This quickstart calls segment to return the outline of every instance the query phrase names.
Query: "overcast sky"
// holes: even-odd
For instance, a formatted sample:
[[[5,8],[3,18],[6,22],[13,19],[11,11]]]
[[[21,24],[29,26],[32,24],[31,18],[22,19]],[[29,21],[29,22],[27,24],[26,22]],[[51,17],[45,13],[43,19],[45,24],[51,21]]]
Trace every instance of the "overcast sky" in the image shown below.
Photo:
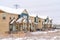
[[[60,0],[0,0],[0,5],[2,6],[6,6],[14,8],[14,5],[17,4],[19,5],[19,8],[27,8],[29,11],[29,13],[32,13],[35,14],[33,13],[44,16],[49,16],[53,19],[53,23],[57,24],[55,23],[60,24]]]

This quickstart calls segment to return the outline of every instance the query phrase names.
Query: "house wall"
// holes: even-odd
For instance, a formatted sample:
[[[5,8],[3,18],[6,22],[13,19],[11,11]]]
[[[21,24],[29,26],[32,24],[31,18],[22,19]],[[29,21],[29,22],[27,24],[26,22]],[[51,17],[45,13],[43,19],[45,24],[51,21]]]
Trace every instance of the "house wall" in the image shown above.
[[[14,14],[7,13],[0,10],[0,32],[4,32],[2,33],[9,31],[9,22],[11,21],[10,17],[15,17],[16,20],[18,17],[18,15]],[[6,17],[6,19],[3,19],[3,13]]]
[[[11,21],[10,17],[13,17],[11,18],[15,17],[16,20],[18,18],[18,14],[13,14],[5,12],[0,10],[0,32],[5,32],[9,31],[9,22]],[[29,18],[32,22],[33,27],[34,25],[34,30],[38,29],[42,29],[43,25],[43,20],[42,22],[43,19],[42,18],[38,18],[38,26],[36,28],[35,25],[34,19],[35,20],[34,18],[36,17],[30,16],[29,17]],[[6,18],[4,21],[3,17],[3,14],[5,14]],[[50,24],[47,25],[46,23],[47,28],[48,27],[50,27]],[[28,23],[29,26],[28,27],[28,30],[31,30],[29,28],[30,25]],[[24,24],[26,24],[24,26],[27,26],[27,24],[23,23]],[[25,11],[22,12],[25,13]],[[26,11],[26,13],[27,13],[27,12]]]
[[[34,17],[33,16],[29,16],[29,18],[34,24]]]
[[[44,28],[48,29],[52,28],[52,20],[48,20],[50,21],[48,23],[44,23]]]
[[[42,22],[43,19],[42,18],[38,18],[38,22],[37,27],[34,27],[35,31],[37,29],[42,29],[43,23],[42,25],[43,20]],[[34,20],[35,20],[33,16],[30,16],[31,21],[34,23],[35,23]],[[36,25],[35,24],[35,26],[36,26]]]
[[[42,29],[43,25],[42,23],[44,22],[42,20],[44,19],[38,18],[38,29]]]
[[[33,16],[29,16],[29,20],[30,19],[32,23],[31,22],[32,28],[34,28],[33,31],[36,31],[36,27],[35,27],[34,20],[35,20]],[[34,26],[34,27],[33,27],[33,26]]]

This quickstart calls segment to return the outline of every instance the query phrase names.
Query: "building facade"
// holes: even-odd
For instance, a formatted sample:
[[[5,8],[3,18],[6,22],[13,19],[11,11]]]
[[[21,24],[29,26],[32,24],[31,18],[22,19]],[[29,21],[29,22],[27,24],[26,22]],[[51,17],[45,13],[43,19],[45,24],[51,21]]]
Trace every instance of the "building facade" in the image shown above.
[[[15,10],[5,7],[7,8],[3,7],[0,7],[0,32],[6,33],[4,32],[11,32],[9,33],[14,32],[26,31],[24,32],[31,31],[38,31],[44,29],[42,28],[46,28],[47,29],[52,27],[52,20],[48,19],[50,18],[44,18],[46,19],[42,18],[41,18],[38,16],[34,16],[36,17],[29,15],[29,14],[26,9],[13,9]]]

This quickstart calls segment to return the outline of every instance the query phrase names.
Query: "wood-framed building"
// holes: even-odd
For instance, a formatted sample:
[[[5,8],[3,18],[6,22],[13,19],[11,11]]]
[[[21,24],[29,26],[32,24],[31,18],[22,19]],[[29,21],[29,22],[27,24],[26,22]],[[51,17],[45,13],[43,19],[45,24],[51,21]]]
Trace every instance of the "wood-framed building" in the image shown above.
[[[33,16],[29,15],[29,14],[26,9],[14,9],[6,7],[4,7],[0,6],[0,32],[4,32],[2,33],[9,32],[16,32],[25,31],[23,32],[32,31],[36,31],[41,30],[45,27],[45,28],[48,27],[46,28],[51,28],[52,26],[52,20],[48,19],[46,20],[49,20],[48,25],[47,23],[45,24],[45,21],[43,21],[47,18],[43,19],[45,18],[41,18],[38,16]],[[43,25],[46,25],[47,25],[46,27]]]

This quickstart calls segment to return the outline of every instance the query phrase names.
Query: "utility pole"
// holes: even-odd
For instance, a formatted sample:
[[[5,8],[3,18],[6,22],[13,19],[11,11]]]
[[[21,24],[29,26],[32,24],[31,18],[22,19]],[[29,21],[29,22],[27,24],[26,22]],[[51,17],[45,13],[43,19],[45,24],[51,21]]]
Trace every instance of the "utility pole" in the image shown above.
[[[20,5],[16,4],[14,5],[17,10],[19,7],[19,6]]]

